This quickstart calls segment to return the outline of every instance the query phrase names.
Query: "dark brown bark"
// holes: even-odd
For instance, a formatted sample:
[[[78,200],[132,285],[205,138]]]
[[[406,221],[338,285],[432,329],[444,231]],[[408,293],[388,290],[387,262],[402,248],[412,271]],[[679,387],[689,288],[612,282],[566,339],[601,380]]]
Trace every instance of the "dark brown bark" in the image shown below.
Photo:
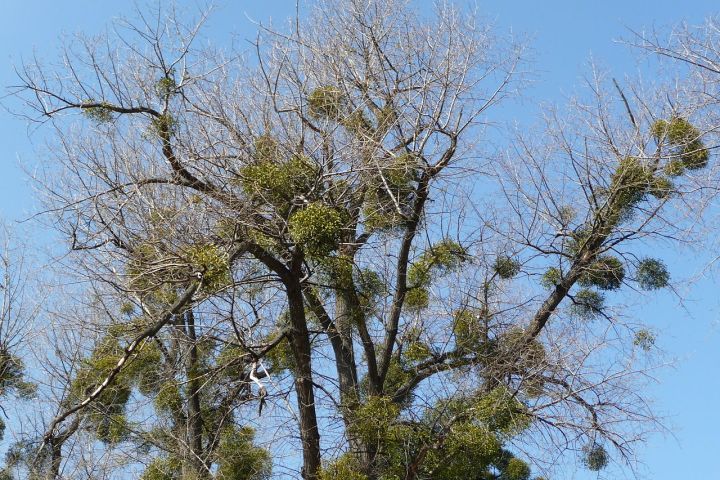
[[[189,345],[189,349],[186,362],[186,372],[188,384],[187,433],[187,448],[186,463],[183,467],[187,469],[192,473],[187,477],[202,479],[210,478],[208,470],[204,462],[205,454],[202,441],[203,425],[203,419],[201,409],[201,386],[197,345],[194,314],[191,309],[185,313],[185,334]]]
[[[295,384],[300,422],[300,435],[303,451],[303,460],[302,477],[307,480],[317,480],[321,464],[320,445],[320,438],[317,421],[312,377],[311,354],[311,346],[307,326],[302,291],[298,276],[286,284],[290,322],[290,329],[289,340],[295,363]]]
[[[317,480],[321,464],[320,445],[320,436],[318,427],[312,377],[311,350],[310,338],[307,323],[303,293],[303,286],[301,282],[303,275],[302,265],[303,259],[300,253],[294,253],[289,267],[256,244],[249,242],[244,242],[242,248],[251,254],[268,268],[279,276],[285,289],[288,300],[289,326],[288,337],[295,364],[295,387],[297,399],[300,424],[300,435],[303,452],[303,458],[302,477],[307,480]]]

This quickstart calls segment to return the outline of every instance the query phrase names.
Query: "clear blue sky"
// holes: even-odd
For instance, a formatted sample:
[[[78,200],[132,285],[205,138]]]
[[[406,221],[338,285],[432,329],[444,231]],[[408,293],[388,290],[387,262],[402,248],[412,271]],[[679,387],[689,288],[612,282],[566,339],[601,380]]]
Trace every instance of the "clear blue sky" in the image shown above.
[[[655,397],[658,410],[669,415],[676,437],[657,435],[639,453],[646,466],[638,472],[642,477],[658,480],[674,480],[678,478],[720,478],[715,460],[720,452],[720,376],[716,371],[720,364],[717,282],[710,278],[697,284],[688,294],[689,301],[682,310],[669,295],[662,295],[641,312],[661,334],[659,342],[677,361],[677,368],[659,373],[660,382],[650,394]],[[592,2],[588,0],[539,1],[535,0],[484,0],[478,2],[484,15],[502,31],[511,31],[531,38],[538,81],[525,93],[529,99],[562,104],[565,95],[573,92],[587,71],[587,61],[592,56],[619,77],[636,71],[632,53],[612,40],[627,34],[626,26],[638,30],[654,25],[665,26],[684,19],[697,24],[706,16],[720,13],[720,2],[708,0],[635,0]],[[92,0],[5,0],[0,21],[0,85],[14,84],[13,65],[37,52],[40,57],[51,59],[59,36],[78,31],[96,33],[115,16],[132,13],[133,2],[112,2]],[[42,143],[42,133],[28,138],[27,125],[0,110],[0,214],[9,219],[23,218],[33,209],[32,194],[24,175],[17,166],[19,157],[31,158],[34,154],[33,142]],[[294,12],[294,0],[217,0],[218,10],[210,21],[208,35],[221,42],[228,42],[232,32],[240,39],[253,37],[254,27],[247,17],[265,21],[271,17],[280,22]],[[531,102],[505,110],[503,118],[531,123],[535,110]],[[667,264],[687,274],[691,265],[699,266],[703,259],[671,258]],[[588,479],[598,477],[571,470],[556,477],[560,479]],[[195,6],[195,1],[178,1],[180,5]]]

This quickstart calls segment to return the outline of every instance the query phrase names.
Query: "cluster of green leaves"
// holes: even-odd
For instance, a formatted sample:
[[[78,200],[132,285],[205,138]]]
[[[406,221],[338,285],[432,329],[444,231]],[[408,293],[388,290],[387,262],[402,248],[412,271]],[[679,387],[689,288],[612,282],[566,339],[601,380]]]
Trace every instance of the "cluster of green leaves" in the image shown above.
[[[520,272],[521,266],[520,262],[516,259],[509,256],[503,256],[505,255],[497,257],[493,265],[493,269],[496,274],[502,279],[510,279],[516,276]]]
[[[134,388],[147,396],[157,389],[159,382],[158,372],[161,359],[161,353],[155,344],[148,342],[142,346],[137,353],[108,387],[106,387],[94,403],[95,407],[86,416],[86,421],[95,428],[98,439],[107,443],[116,443],[125,439],[128,432],[128,425],[126,415],[126,407]],[[71,383],[69,401],[73,404],[83,400],[99,386],[116,366],[119,360],[124,354],[124,335],[119,335],[118,329],[111,328],[108,336],[99,342],[90,356],[82,364]],[[142,322],[138,322],[133,326],[124,329],[127,335],[137,328],[141,328]]]
[[[313,257],[325,257],[338,248],[347,219],[343,213],[336,209],[319,202],[313,202],[293,213],[289,221],[289,228],[290,236],[296,245],[300,245],[307,254]]]
[[[375,128],[365,114],[362,109],[353,107],[347,96],[337,87],[330,85],[316,88],[309,95],[307,100],[309,113],[313,117],[319,119],[329,120],[337,122],[353,134],[362,136],[372,134]]]
[[[267,352],[264,360],[267,368],[272,372],[286,370],[294,370],[296,365],[289,341],[287,338],[283,338],[274,348]]]
[[[612,175],[609,187],[604,193],[609,200],[605,214],[603,234],[608,233],[619,223],[631,217],[635,205],[646,199],[649,194],[662,200],[676,191],[671,178],[680,176],[688,170],[696,170],[706,167],[709,159],[709,152],[700,137],[700,132],[686,120],[677,117],[669,120],[659,120],[651,126],[650,131],[659,146],[667,148],[663,151],[663,157],[667,159],[664,168],[659,168],[656,160],[644,159],[632,156],[622,158]]]
[[[477,352],[482,344],[486,339],[487,331],[481,314],[469,309],[463,309],[455,312],[453,323],[453,332],[455,339],[456,348],[461,350]]]
[[[670,276],[665,265],[661,260],[649,258],[645,258],[639,262],[636,273],[636,280],[640,286],[642,288],[646,290],[654,290],[666,287],[669,282]]]
[[[0,346],[0,399],[10,394],[14,394],[22,398],[32,398],[36,392],[36,385],[24,379],[25,367],[21,359],[17,356],[11,353],[7,347]],[[0,417],[0,441],[3,438],[6,425],[4,421]]]
[[[403,352],[403,357],[406,362],[421,362],[431,357],[433,353],[431,347],[427,344],[421,341],[417,340],[409,343],[406,347]]]
[[[361,472],[361,466],[355,457],[350,454],[345,454],[334,460],[325,463],[319,473],[318,478],[320,480],[367,480],[368,476]]]
[[[413,464],[419,479],[498,478],[520,480],[528,480],[531,467],[503,448],[504,440],[526,429],[531,419],[524,404],[516,399],[506,388],[500,387],[489,392],[440,402],[432,408],[428,408],[419,420],[410,420],[403,417],[402,408],[387,397],[376,396],[370,397],[352,409],[349,434],[373,446],[377,456],[376,469],[372,476],[385,480],[404,479],[408,468]],[[325,464],[320,476],[322,480],[348,479],[362,480],[369,478],[361,470],[358,460],[349,453]]]
[[[332,86],[323,86],[315,89],[308,95],[308,110],[311,116],[318,118],[339,119],[345,108],[345,98],[344,94],[338,87]]]
[[[216,480],[265,480],[271,477],[272,463],[270,454],[266,449],[256,446],[254,442],[255,431],[248,427],[239,428],[233,425],[222,430],[218,447],[215,456],[218,467],[215,476]]]
[[[278,142],[272,135],[264,134],[257,137],[254,142],[253,149],[253,156],[259,163],[270,162],[279,162],[281,158],[281,150]]]
[[[357,291],[360,305],[367,310],[372,310],[376,305],[380,297],[387,294],[388,288],[386,283],[382,277],[375,271],[368,268],[358,269],[353,275],[355,287]]]
[[[0,471],[0,480],[15,480],[19,477],[14,472],[25,470],[26,475],[19,478],[27,478],[27,480],[40,480],[47,477],[39,473],[41,469],[37,467],[47,462],[48,456],[46,452],[38,450],[38,446],[36,442],[27,440],[19,440],[9,445],[5,455],[5,466]]]
[[[594,286],[602,290],[616,290],[620,288],[625,277],[625,269],[623,263],[616,257],[609,255],[600,255],[587,267],[586,267],[578,281],[581,286],[586,287]]]
[[[309,198],[318,181],[319,173],[317,166],[308,157],[293,155],[287,160],[280,158],[279,149],[275,140],[266,136],[260,136],[257,141],[255,147],[256,161],[243,167],[239,170],[240,178],[240,184],[247,195],[256,202],[270,205],[282,218],[286,218],[293,200],[300,197]]]
[[[370,165],[369,170],[371,176],[368,180],[363,209],[365,229],[369,231],[387,231],[398,227],[406,220],[420,175],[422,164],[418,156],[407,153],[390,158],[387,164],[382,166]]]
[[[429,288],[434,277],[441,276],[454,270],[467,260],[467,253],[461,245],[451,240],[444,240],[433,245],[429,249],[422,253],[416,261],[409,266],[407,274],[407,283],[408,289],[405,299],[405,306],[410,309],[417,310],[425,308],[429,305]]]
[[[25,372],[25,367],[24,363],[20,357],[11,353],[7,347],[0,346],[0,398],[10,394],[14,394],[22,398],[32,398],[36,392],[36,384],[26,381],[24,376]]]
[[[593,442],[583,447],[583,462],[586,468],[592,471],[600,471],[608,465],[609,461],[609,456],[605,448],[600,444]]]
[[[216,291],[224,287],[230,283],[231,279],[231,274],[229,266],[229,261],[227,253],[214,244],[209,243],[189,245],[182,253],[182,257],[185,259],[192,269],[202,272],[203,276],[203,285],[206,290],[211,291]]]
[[[650,351],[655,344],[656,340],[656,335],[652,332],[646,329],[641,329],[636,332],[634,337],[633,344],[641,349],[646,352]]]
[[[178,120],[170,113],[164,113],[157,116],[152,116],[150,124],[150,130],[164,140],[175,134],[179,125]]]
[[[174,252],[165,252],[163,245],[149,242],[139,245],[134,249],[126,268],[126,272],[130,280],[130,286],[135,289],[143,291],[153,300],[162,305],[168,305],[173,303],[177,297],[177,289],[185,287],[189,281],[195,278],[198,272],[203,274],[203,290],[208,291],[218,291],[232,281],[228,256],[225,251],[213,243],[203,243],[186,245]]]
[[[158,80],[155,87],[158,95],[162,100],[176,94],[178,86],[175,80],[172,76],[164,76]]]
[[[571,308],[573,314],[584,320],[590,320],[595,318],[601,314],[604,306],[605,298],[603,294],[594,290],[587,288],[581,288],[573,297],[573,304]]]
[[[610,192],[614,197],[611,214],[611,223],[621,220],[627,215],[630,208],[645,198],[647,194],[663,199],[673,191],[673,184],[667,177],[656,175],[649,163],[636,157],[625,157],[619,163],[611,179]]]
[[[672,156],[665,168],[665,173],[670,176],[680,176],[687,170],[696,170],[706,167],[709,159],[709,152],[702,141],[700,131],[685,119],[680,117],[675,117],[668,120],[658,120],[651,127],[651,132],[659,145],[668,147]]]
[[[583,319],[592,319],[601,314],[604,306],[605,298],[603,294],[588,287],[593,287],[603,290],[616,290],[620,287],[625,277],[625,267],[619,259],[608,255],[599,257],[585,269],[578,282],[582,287],[573,297],[572,313]],[[635,280],[643,290],[654,290],[666,287],[669,282],[670,276],[663,262],[657,259],[645,258],[640,261],[636,271]]]
[[[560,269],[555,267],[550,267],[545,271],[540,280],[542,286],[549,289],[554,287],[559,284],[562,279],[562,274]]]
[[[162,457],[154,459],[151,463],[148,464],[140,477],[140,480],[177,480],[181,478],[182,472],[182,462],[176,457],[173,456],[169,457]]]
[[[83,413],[83,428],[90,428],[99,440],[108,444],[152,438],[152,443],[158,447],[158,452],[177,452],[177,455],[163,453],[148,464],[141,478],[145,480],[174,480],[188,477],[190,471],[179,452],[187,448],[181,432],[187,432],[188,404],[194,384],[202,378],[202,388],[199,393],[200,412],[203,429],[203,445],[216,444],[216,448],[203,452],[208,463],[214,465],[214,477],[218,480],[262,480],[270,477],[271,469],[269,452],[253,444],[254,430],[236,425],[231,411],[221,410],[227,390],[228,381],[233,382],[244,377],[243,365],[247,352],[236,344],[218,348],[215,341],[207,338],[199,338],[194,344],[195,358],[192,363],[182,362],[178,368],[175,355],[171,351],[177,343],[159,336],[155,340],[144,343],[111,383],[103,390],[94,403],[94,408]],[[71,385],[68,401],[73,405],[85,398],[100,385],[125,353],[124,346],[147,326],[147,321],[139,317],[108,327],[108,335],[99,342],[77,371]],[[161,419],[155,425],[133,424],[126,409],[132,400],[141,396],[151,399],[156,418]],[[222,371],[222,376],[208,376],[208,371]],[[130,436],[130,430],[144,433],[139,436]]]
[[[86,107],[81,107],[81,113],[88,119],[98,124],[109,123],[114,119],[114,112],[108,107],[112,106],[106,102],[97,102],[91,99],[89,99],[82,103],[88,105],[98,103],[98,106]]]

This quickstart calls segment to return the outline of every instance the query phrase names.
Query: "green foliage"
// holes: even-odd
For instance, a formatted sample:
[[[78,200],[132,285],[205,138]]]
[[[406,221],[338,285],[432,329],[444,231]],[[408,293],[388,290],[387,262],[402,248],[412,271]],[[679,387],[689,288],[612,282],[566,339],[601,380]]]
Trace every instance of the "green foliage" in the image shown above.
[[[515,399],[507,389],[500,387],[487,394],[445,400],[428,409],[426,417],[401,436],[406,446],[394,455],[402,467],[407,458],[414,458],[412,451],[424,445],[434,445],[421,465],[418,478],[427,478],[450,480],[470,478],[493,479],[525,478],[525,473],[529,474],[529,467],[501,447],[504,439],[529,427],[530,418],[524,405]],[[399,478],[403,478],[404,469],[395,467],[392,472],[399,472]],[[444,432],[442,441],[435,443],[437,432]]]
[[[404,352],[404,360],[411,362],[419,362],[427,359],[432,356],[432,351],[428,345],[420,341],[415,341],[410,343],[407,347]]]
[[[528,480],[530,476],[531,472],[529,465],[525,462],[517,458],[511,458],[507,463],[505,468],[500,477],[503,480]]]
[[[127,273],[130,278],[130,286],[135,289],[142,290],[148,293],[150,298],[163,306],[171,305],[176,299],[178,285],[185,285],[196,278],[196,272],[203,272],[203,291],[214,291],[222,289],[231,281],[230,269],[226,252],[213,243],[199,243],[181,247],[177,253],[163,252],[153,244],[142,244],[135,248],[127,266]]]
[[[409,382],[412,377],[412,373],[403,369],[401,362],[394,356],[389,365],[385,381],[384,388],[386,392],[394,393]]]
[[[149,393],[155,389],[155,379],[160,360],[160,353],[154,344],[147,342],[97,398],[93,404],[95,408],[86,413],[85,420],[94,427],[98,439],[107,443],[115,443],[123,440],[128,432],[125,410],[134,388],[138,388],[142,393]],[[115,367],[124,352],[119,337],[108,335],[97,344],[89,358],[83,361],[70,386],[70,394],[67,400],[72,405],[87,398],[105,379]]]
[[[176,457],[168,457],[166,458],[158,458],[152,461],[146,468],[139,480],[180,480],[181,476],[181,463]]]
[[[28,454],[30,453],[30,449],[27,441],[18,441],[11,444],[8,448],[5,454],[5,463],[7,467],[15,467],[19,465],[23,460],[27,458]]]
[[[487,472],[488,468],[501,451],[501,445],[496,435],[482,425],[469,421],[463,421],[452,425],[441,450],[432,452],[426,462],[426,469],[434,473],[433,478],[450,480],[454,479],[487,478],[478,474]]]
[[[256,146],[256,155],[260,156],[257,162],[247,165],[240,169],[240,182],[244,192],[256,201],[272,205],[281,216],[285,216],[292,200],[301,196],[309,196],[317,181],[319,174],[317,166],[307,157],[295,155],[286,161],[279,161],[272,145],[273,140],[269,139],[257,140],[261,143]],[[265,155],[272,158],[265,158]]]
[[[675,117],[669,120],[658,120],[651,127],[651,132],[659,145],[665,144],[670,147],[672,155],[679,157],[670,161],[665,172],[673,176],[681,175],[685,169],[694,170],[706,167],[709,159],[709,152],[705,147],[698,129],[685,119],[679,117]]]
[[[621,261],[613,256],[606,255],[604,256],[599,256],[592,264],[587,267],[578,281],[581,286],[588,287],[593,286],[605,290],[614,290],[619,289],[625,276],[625,270]]]
[[[98,106],[89,107],[81,106],[81,113],[87,118],[98,124],[101,124],[110,122],[114,119],[114,115],[111,109],[111,104],[107,102],[99,102]],[[88,100],[83,103],[83,105],[97,103],[93,100]]]
[[[372,308],[376,300],[387,293],[387,286],[384,281],[378,273],[369,269],[362,269],[357,272],[354,279],[356,288],[362,305],[368,308]]]
[[[178,126],[178,120],[169,113],[165,113],[157,116],[152,117],[150,125],[152,131],[162,139],[166,139],[175,134]]]
[[[177,84],[173,77],[165,76],[158,80],[156,84],[156,90],[158,95],[163,99],[169,97],[173,95],[177,92]]]
[[[328,462],[325,464],[319,473],[318,480],[367,480],[368,477],[360,472],[360,465],[356,458],[349,454],[344,454],[334,461]]]
[[[663,170],[665,174],[671,177],[676,177],[681,175],[685,173],[685,165],[682,159],[678,158],[673,158],[668,161]]]
[[[82,400],[90,394],[109,374],[114,368],[124,351],[116,338],[106,337],[97,345],[89,358],[85,360],[78,371],[70,389],[72,401]],[[105,390],[97,399],[95,403],[102,406],[112,413],[118,409],[122,409],[130,395],[130,387],[127,376],[123,375]]]
[[[675,187],[672,181],[666,177],[656,176],[653,180],[649,192],[650,194],[659,199],[666,199],[675,192]]]
[[[513,258],[506,256],[500,256],[496,258],[493,267],[494,270],[500,278],[505,279],[509,279],[515,277],[520,271],[521,266],[519,261]]]
[[[354,285],[354,263],[350,257],[343,255],[330,255],[325,257],[317,259],[317,264],[321,268],[324,275],[323,281],[337,289],[346,290],[351,289]],[[361,274],[356,282],[361,283],[364,281]],[[362,288],[358,287],[359,291]]]
[[[367,180],[368,189],[365,196],[365,203],[363,209],[365,229],[369,231],[379,230],[380,231],[391,230],[401,225],[407,218],[407,214],[412,204],[412,200],[420,173],[421,165],[421,160],[411,153],[407,153],[390,159],[387,165],[383,165],[379,169],[374,166],[370,171],[375,175]]]
[[[237,378],[244,372],[244,359],[247,357],[248,353],[244,348],[239,345],[229,344],[223,347],[217,357],[216,360],[217,365],[224,368],[223,372],[227,377],[232,379]]]
[[[334,86],[319,87],[312,91],[308,97],[308,105],[310,115],[317,118],[324,118],[336,120],[340,117],[344,108],[344,104],[345,100],[342,91],[338,88]]]
[[[562,275],[559,269],[555,267],[551,267],[545,272],[541,278],[540,282],[542,286],[549,289],[554,287],[559,284],[562,279]]]
[[[657,259],[647,258],[640,261],[636,273],[636,279],[640,286],[642,288],[646,290],[654,290],[666,287],[669,282],[670,276],[664,263]]]
[[[290,344],[287,338],[284,338],[272,349],[267,353],[265,358],[267,363],[266,366],[271,371],[294,370],[295,366],[295,361],[292,353]]]
[[[161,384],[154,399],[155,408],[160,412],[172,415],[181,412],[183,408],[183,398],[180,389],[180,387],[176,381],[170,380]]]
[[[321,257],[329,254],[338,248],[342,232],[346,222],[343,214],[336,209],[325,205],[319,202],[308,205],[291,216],[289,222],[289,229],[292,240],[299,245],[311,256]]]
[[[408,290],[405,297],[405,307],[412,310],[419,310],[429,307],[429,293],[428,289],[434,276],[443,275],[458,268],[466,260],[467,255],[463,247],[455,242],[448,240],[444,240],[434,245],[423,253],[408,269],[407,276]]]
[[[126,302],[122,303],[119,310],[122,315],[131,316],[135,313],[135,305],[131,302]]]
[[[455,312],[453,326],[453,333],[455,337],[455,342],[458,349],[473,351],[477,350],[479,346],[484,339],[485,333],[485,328],[478,314],[468,309],[465,309]]]
[[[593,443],[586,445],[583,449],[583,462],[586,468],[592,471],[600,471],[608,465],[609,461],[609,457],[605,448],[601,445],[593,442]]]
[[[655,344],[656,340],[656,335],[650,331],[646,329],[641,329],[635,333],[633,344],[646,352],[650,351]]]
[[[262,163],[265,162],[273,164],[278,162],[280,155],[280,148],[276,139],[270,135],[266,134],[265,135],[261,135],[256,138],[254,144],[254,158]]]
[[[119,413],[105,416],[98,424],[95,432],[98,439],[103,442],[109,444],[114,444],[125,440],[130,432],[128,423],[124,413]]]
[[[602,293],[586,288],[582,288],[573,297],[574,302],[571,308],[572,313],[581,318],[587,320],[593,319],[601,313],[604,306],[605,297]]]
[[[532,418],[528,413],[527,406],[521,402],[505,387],[501,386],[494,389],[489,393],[479,398],[474,405],[473,412],[474,417],[481,421],[490,431],[500,433],[508,436],[512,436],[518,434],[528,428],[530,425]]]
[[[372,134],[373,127],[363,111],[359,109],[354,109],[351,113],[341,120],[342,125],[351,132],[360,136]]]
[[[227,254],[217,246],[211,243],[190,245],[184,253],[192,269],[203,272],[203,286],[206,291],[216,291],[226,286],[231,280],[231,275],[229,265],[229,260]]]
[[[430,285],[432,273],[445,274],[458,268],[467,259],[467,254],[464,248],[457,243],[449,240],[445,240],[433,245],[421,255],[417,261],[409,266],[407,277],[407,282],[410,287],[426,287]]]
[[[396,426],[395,422],[400,412],[400,407],[388,397],[382,396],[371,396],[360,406],[351,411],[352,422],[348,432],[349,434],[370,444],[384,443],[393,440],[396,432]]]
[[[636,157],[626,157],[621,160],[612,176],[609,192],[611,201],[608,206],[607,219],[607,227],[613,226],[630,218],[634,206],[639,202],[647,198],[648,194],[660,199],[666,198],[674,192],[674,185],[667,177],[656,175],[654,166]],[[665,174],[672,176],[682,173],[670,162],[665,170]],[[681,166],[681,170],[686,167]]]
[[[427,308],[429,305],[429,292],[426,288],[420,287],[416,287],[408,290],[405,296],[404,306],[411,311],[418,311]]]
[[[572,233],[569,239],[568,239],[566,247],[569,253],[573,255],[578,256],[583,248],[585,247],[592,236],[592,230],[583,226],[578,228],[574,231]]]
[[[349,409],[351,424],[348,435],[374,446],[377,452],[377,460],[373,476],[385,480],[403,478],[421,450],[425,450],[423,460],[415,466],[419,478],[450,480],[470,478],[489,478],[526,479],[524,472],[530,473],[525,462],[513,461],[514,456],[502,448],[503,439],[516,434],[528,427],[531,419],[526,406],[515,398],[510,391],[502,386],[486,394],[449,399],[427,408],[418,420],[408,420],[402,416],[403,408],[386,396],[372,396]],[[326,465],[320,479],[333,479],[348,478],[361,480],[365,478],[355,456],[347,454]]]
[[[0,397],[13,393],[19,397],[27,399],[34,397],[36,390],[36,385],[30,382],[24,380],[25,367],[23,361],[17,356],[13,354],[4,346],[0,346]]]
[[[653,174],[651,169],[642,161],[635,157],[626,157],[621,160],[612,177],[611,186],[611,191],[614,196],[614,214],[618,215],[624,210],[643,199],[645,194],[653,184]]]
[[[216,454],[216,460],[218,464],[218,469],[216,475],[216,480],[264,480],[270,478],[272,466],[270,455],[268,451],[254,445],[255,431],[250,427],[239,428],[232,426],[224,429],[220,435],[220,440]]]

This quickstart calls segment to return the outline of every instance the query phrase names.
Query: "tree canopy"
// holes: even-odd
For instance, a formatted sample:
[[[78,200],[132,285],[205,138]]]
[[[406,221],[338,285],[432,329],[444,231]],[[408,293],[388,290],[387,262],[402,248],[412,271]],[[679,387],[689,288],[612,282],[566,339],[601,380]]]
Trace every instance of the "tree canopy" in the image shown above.
[[[49,217],[68,243],[67,262],[81,285],[59,317],[74,335],[58,337],[47,362],[58,366],[38,391],[52,402],[51,413],[11,448],[3,475],[10,478],[97,478],[258,480],[285,475],[315,480],[469,479],[528,480],[549,469],[542,453],[575,451],[587,469],[599,472],[612,461],[632,461],[634,446],[655,428],[656,416],[641,391],[656,338],[649,319],[630,319],[623,313],[626,299],[672,287],[676,279],[652,246],[694,234],[713,198],[717,170],[708,140],[714,133],[700,114],[707,105],[673,83],[636,89],[594,71],[585,96],[547,115],[535,131],[503,132],[506,148],[491,149],[494,113],[524,85],[525,47],[489,29],[471,11],[441,3],[429,17],[412,15],[413,4],[402,1],[317,1],[311,14],[285,31],[262,27],[252,52],[220,50],[199,40],[206,14],[194,21],[168,11],[120,25],[105,38],[80,38],[63,47],[61,65],[24,64],[16,93],[22,114],[45,123],[53,142],[38,180]],[[23,392],[22,363],[5,350],[0,336],[0,393]]]

